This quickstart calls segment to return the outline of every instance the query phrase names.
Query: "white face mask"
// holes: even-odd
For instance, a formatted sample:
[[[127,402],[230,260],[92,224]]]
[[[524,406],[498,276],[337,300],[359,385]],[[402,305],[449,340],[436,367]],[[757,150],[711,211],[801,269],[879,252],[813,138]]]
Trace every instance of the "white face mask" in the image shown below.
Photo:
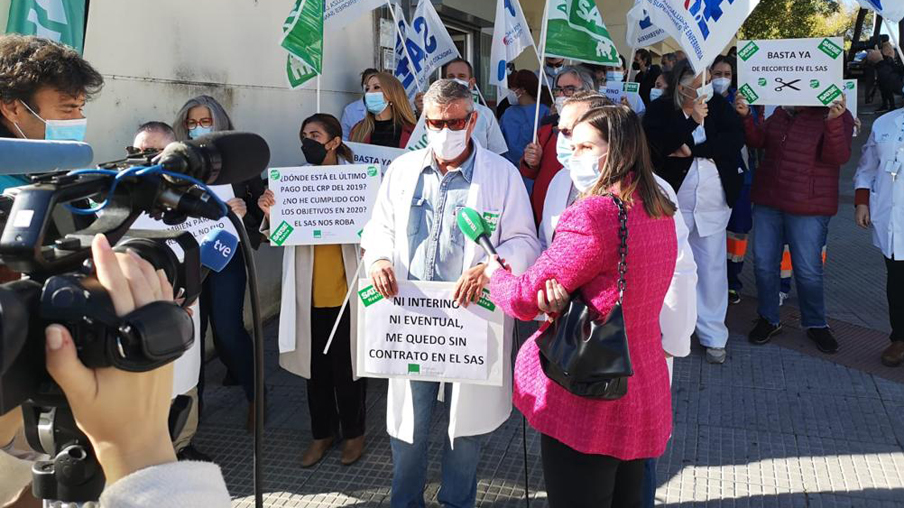
[[[721,95],[726,93],[730,86],[733,81],[729,78],[716,78],[712,80],[712,87],[715,92]]]
[[[443,161],[448,161],[453,160],[459,156],[466,150],[468,142],[468,127],[458,131],[455,131],[445,128],[440,131],[434,131],[427,128],[427,139],[435,157]]]
[[[461,79],[455,78],[453,78],[452,81],[453,81],[469,89],[470,89],[470,83],[467,81]]]
[[[559,97],[555,97],[555,106],[556,110],[560,115],[567,99],[567,97],[563,96]]]
[[[519,104],[519,97],[517,93],[513,90],[509,89],[507,91],[507,97],[510,105],[515,105]]]
[[[650,91],[650,99],[651,101],[655,100],[659,98],[664,94],[664,89],[652,88]]]
[[[575,187],[581,193],[586,192],[594,186],[599,178],[600,174],[599,164],[602,156],[590,155],[573,156],[568,160],[570,176]],[[602,155],[607,156],[607,153]]]
[[[714,96],[714,87],[712,82],[711,82],[697,89],[696,93],[698,99],[705,96],[707,97],[707,101]]]
[[[571,143],[571,139],[562,134],[560,131],[557,137],[556,150],[557,155],[556,156],[558,161],[564,168],[569,169],[569,161],[572,157],[573,153],[573,149]]]

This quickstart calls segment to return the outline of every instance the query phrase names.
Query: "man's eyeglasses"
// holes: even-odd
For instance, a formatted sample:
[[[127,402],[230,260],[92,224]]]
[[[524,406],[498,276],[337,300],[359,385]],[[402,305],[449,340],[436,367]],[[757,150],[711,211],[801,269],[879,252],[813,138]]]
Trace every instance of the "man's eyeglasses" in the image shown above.
[[[208,128],[213,126],[214,121],[211,117],[206,117],[199,120],[189,119],[185,120],[185,127],[190,130],[195,128],[199,126],[203,127]]]
[[[580,88],[573,86],[566,86],[564,87],[557,87],[553,88],[554,95],[563,95],[567,97],[571,97],[575,93],[581,90]]]
[[[459,131],[466,128],[470,119],[472,116],[473,112],[469,112],[464,118],[443,120],[425,119],[425,123],[428,129],[435,131],[440,131],[446,128],[452,131]]]

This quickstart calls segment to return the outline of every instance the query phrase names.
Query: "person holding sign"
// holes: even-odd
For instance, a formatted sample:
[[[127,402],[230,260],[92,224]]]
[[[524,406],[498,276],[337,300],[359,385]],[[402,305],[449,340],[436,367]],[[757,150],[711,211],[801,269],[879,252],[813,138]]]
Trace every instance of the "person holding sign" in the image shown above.
[[[575,151],[568,164],[580,196],[561,216],[552,243],[531,268],[520,277],[502,268],[496,258],[487,265],[491,297],[507,314],[519,319],[531,319],[539,312],[538,293],[546,289],[547,280],[554,279],[571,294],[580,293],[590,309],[603,320],[620,301],[624,309],[626,333],[633,370],[625,396],[614,400],[585,398],[565,389],[545,375],[536,339],[542,332],[527,340],[518,353],[515,369],[514,403],[541,435],[541,455],[550,508],[641,507],[645,460],[663,455],[671,430],[671,399],[666,358],[663,351],[660,315],[677,266],[676,207],[657,186],[640,120],[633,111],[618,105],[589,110],[578,123],[572,135]],[[627,210],[627,255],[623,301],[619,295],[619,245],[620,211],[613,198],[618,196]]]
[[[254,413],[253,353],[252,340],[244,325],[244,300],[247,283],[243,252],[240,248],[222,271],[210,273],[204,281],[199,299],[201,319],[201,338],[206,335],[208,320],[213,328],[213,337],[219,358],[226,366],[231,377],[242,386],[248,403],[247,430],[253,429]],[[178,142],[193,139],[213,132],[234,130],[232,122],[222,105],[210,96],[202,95],[187,101],[177,114],[173,127]],[[227,201],[227,205],[243,222],[253,249],[258,249],[262,238],[257,232],[264,217],[256,202],[265,190],[262,178],[255,177],[232,185],[235,198]],[[199,399],[203,400],[204,377],[204,364],[202,360],[199,384]]]
[[[386,299],[398,294],[398,280],[456,282],[452,296],[459,306],[477,300],[486,285],[484,253],[466,239],[457,225],[458,212],[467,207],[477,210],[494,226],[489,240],[517,273],[526,269],[538,254],[539,246],[527,196],[517,170],[504,159],[471,140],[476,121],[472,96],[467,88],[454,81],[444,79],[433,83],[423,98],[429,147],[398,157],[389,168],[382,183],[372,217],[362,234],[363,262],[377,292]],[[477,471],[481,448],[487,434],[504,424],[511,412],[511,368],[509,363],[513,322],[508,318],[504,325],[502,386],[416,381],[402,377],[390,378],[387,405],[387,430],[390,435],[393,463],[391,507],[423,506],[432,415],[437,397],[449,405],[448,434],[442,460],[442,484],[438,499],[444,506],[473,507],[476,499]]]
[[[334,324],[340,317],[340,311],[348,287],[355,284],[358,258],[357,245],[340,245],[284,246],[279,342],[293,344],[295,349],[280,353],[280,366],[292,373],[305,378],[313,439],[301,458],[301,467],[311,467],[320,461],[332,446],[336,431],[340,429],[345,442],[340,461],[344,465],[349,465],[359,460],[364,451],[366,382],[355,378],[353,357],[356,326],[356,300],[352,299],[343,314],[327,356],[321,356]],[[353,163],[352,151],[342,142],[341,124],[332,115],[316,114],[304,120],[300,134],[303,153],[308,164],[330,166]],[[276,204],[273,192],[268,189],[258,202],[265,215],[262,231],[269,237],[270,208]]]
[[[349,136],[349,141],[396,148],[405,148],[410,138],[417,121],[412,110],[403,85],[391,74],[382,72],[371,75],[366,81],[364,102],[367,110],[365,118],[354,126]]]
[[[706,357],[709,362],[719,364],[725,361],[728,330],[725,324],[728,302],[726,231],[732,207],[737,200],[744,177],[738,169],[740,151],[744,143],[743,127],[731,104],[722,96],[714,93],[712,83],[704,83],[702,74],[697,76],[687,60],[676,63],[666,97],[652,102],[643,120],[657,173],[676,189],[682,218],[690,231],[690,242],[698,268],[697,313],[697,336],[707,351]]]
[[[837,213],[839,196],[839,179],[841,168],[850,158],[855,121],[849,111],[843,94],[829,107],[781,107],[759,125],[754,122],[749,105],[740,93],[735,103],[737,111],[743,118],[748,148],[764,148],[765,154],[754,176],[751,198],[754,205],[754,247],[759,319],[747,338],[754,344],[763,344],[782,331],[779,313],[782,252],[784,243],[789,243],[800,305],[802,326],[821,352],[836,353],[839,347],[826,322],[823,279],[823,248],[826,244],[829,220]]]

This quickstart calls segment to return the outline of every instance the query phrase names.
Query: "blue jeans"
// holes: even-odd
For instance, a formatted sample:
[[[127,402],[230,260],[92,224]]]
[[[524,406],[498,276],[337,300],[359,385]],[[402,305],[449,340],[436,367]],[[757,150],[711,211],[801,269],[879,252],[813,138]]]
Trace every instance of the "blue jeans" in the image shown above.
[[[643,495],[643,508],[653,508],[655,503],[655,495],[657,487],[656,476],[656,467],[657,459],[653,458],[645,459],[644,466]]]
[[[253,346],[252,339],[245,329],[243,307],[247,280],[242,251],[238,250],[231,261],[218,273],[212,271],[204,281],[200,298],[201,341],[206,334],[208,320],[212,327],[214,342],[218,356],[232,375],[243,388],[248,401],[254,401],[254,381]],[[203,381],[199,385],[199,391],[203,391]],[[204,378],[202,361],[202,369],[201,380]]]
[[[826,242],[830,216],[810,216],[789,214],[770,207],[756,206],[754,210],[754,240],[755,270],[759,304],[758,313],[772,324],[779,324],[779,294],[781,282],[781,261],[784,243],[789,244],[801,314],[801,325],[805,328],[823,328],[827,326],[825,314],[822,249]]]
[[[424,493],[427,473],[430,427],[440,385],[436,382],[411,381],[414,413],[414,443],[410,444],[395,438],[390,438],[393,461],[393,473],[391,499],[391,508],[425,508]],[[446,426],[441,426],[445,444],[442,459],[442,482],[438,497],[439,502],[446,508],[471,508],[475,506],[477,482],[477,469],[481,448],[486,435],[455,438],[454,446],[450,446]],[[452,384],[446,383],[444,400],[451,401]]]

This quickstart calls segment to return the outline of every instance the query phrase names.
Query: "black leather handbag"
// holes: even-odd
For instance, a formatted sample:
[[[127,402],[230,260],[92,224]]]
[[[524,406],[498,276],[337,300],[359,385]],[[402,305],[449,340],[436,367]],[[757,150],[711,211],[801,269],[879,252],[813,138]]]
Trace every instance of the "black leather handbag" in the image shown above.
[[[627,393],[629,377],[633,375],[622,305],[623,297],[626,286],[625,276],[627,269],[627,215],[624,204],[619,198],[612,196],[619,209],[620,230],[618,300],[604,320],[600,321],[598,314],[584,302],[579,290],[572,295],[568,309],[545,329],[536,341],[540,351],[541,366],[548,377],[574,395],[595,399],[614,400],[622,397]]]

